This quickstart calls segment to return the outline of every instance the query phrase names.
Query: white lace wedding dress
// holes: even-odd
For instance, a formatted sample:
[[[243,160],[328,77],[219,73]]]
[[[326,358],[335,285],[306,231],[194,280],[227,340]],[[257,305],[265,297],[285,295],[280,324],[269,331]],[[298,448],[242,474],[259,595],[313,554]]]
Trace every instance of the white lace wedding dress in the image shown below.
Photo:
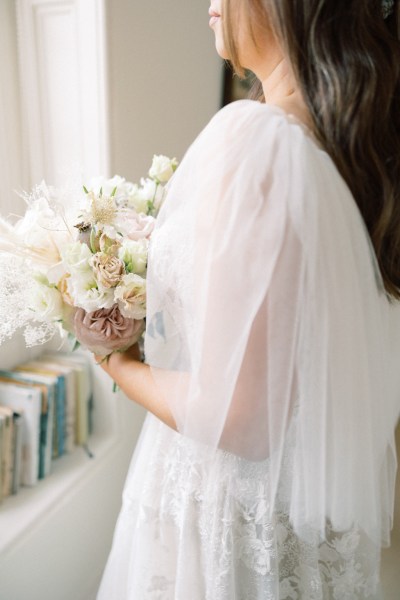
[[[349,600],[381,598],[379,579],[380,541],[387,541],[391,517],[395,468],[393,433],[399,412],[395,363],[399,356],[399,336],[393,333],[400,324],[399,306],[387,304],[369,241],[353,199],[333,164],[304,127],[277,108],[243,100],[220,111],[189,150],[173,179],[151,243],[149,266],[149,297],[146,358],[178,424],[175,432],[149,412],[132,460],[123,494],[123,504],[97,600]],[[235,305],[235,270],[240,269],[244,287],[239,303]],[[201,296],[206,280],[196,276],[200,264],[216,292]],[[373,396],[383,379],[389,365],[391,376],[383,397]],[[372,355],[358,347],[366,329]],[[314,348],[313,341],[325,327],[330,333]],[[237,329],[225,328],[219,323],[236,317]],[[371,381],[363,382],[364,365],[372,368]],[[331,377],[342,371],[351,374],[336,384]],[[250,172],[248,188],[234,192]],[[329,360],[322,362],[324,343],[329,345]],[[207,228],[210,219],[213,229],[223,227],[215,238]],[[244,350],[236,356],[234,345],[237,338]],[[361,401],[353,400],[357,395],[352,382],[361,389]],[[329,256],[338,261],[329,273]],[[261,281],[258,298],[249,298]],[[264,196],[270,204],[264,220]],[[262,198],[256,208],[251,204],[255,196]],[[229,207],[220,206],[228,193]],[[178,377],[190,373],[190,383]],[[266,362],[262,347],[269,345]],[[375,300],[363,301],[367,292]],[[203,201],[200,213],[193,208]],[[219,197],[214,207],[211,195]],[[309,367],[312,384],[305,374]],[[272,246],[263,247],[265,237]],[[225,179],[218,190],[220,176]]]

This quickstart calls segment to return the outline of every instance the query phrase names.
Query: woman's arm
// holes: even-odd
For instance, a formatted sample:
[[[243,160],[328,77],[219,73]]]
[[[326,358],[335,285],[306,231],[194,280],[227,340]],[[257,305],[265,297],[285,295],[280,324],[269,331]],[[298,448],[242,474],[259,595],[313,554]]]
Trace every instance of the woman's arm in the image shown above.
[[[111,354],[107,360],[103,360],[101,356],[95,356],[95,360],[106,371],[128,398],[140,405],[152,413],[172,429],[177,430],[175,421],[167,405],[164,401],[152,377],[150,367],[140,361],[140,351],[137,343],[126,352],[120,353],[119,352]]]

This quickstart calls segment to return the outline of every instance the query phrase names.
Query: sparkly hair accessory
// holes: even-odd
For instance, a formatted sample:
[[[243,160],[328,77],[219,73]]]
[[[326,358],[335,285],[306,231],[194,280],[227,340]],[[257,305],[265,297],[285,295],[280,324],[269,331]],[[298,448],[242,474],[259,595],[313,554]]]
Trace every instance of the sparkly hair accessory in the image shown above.
[[[382,6],[383,18],[385,19],[391,15],[394,9],[394,0],[382,0]]]

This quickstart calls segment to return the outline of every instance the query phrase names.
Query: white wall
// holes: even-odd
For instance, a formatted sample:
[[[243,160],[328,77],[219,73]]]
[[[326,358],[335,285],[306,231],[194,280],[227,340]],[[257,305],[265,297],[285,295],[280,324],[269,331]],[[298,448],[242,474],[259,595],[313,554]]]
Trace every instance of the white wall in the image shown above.
[[[21,190],[28,184],[27,177],[27,166],[23,156],[22,133],[20,103],[20,85],[18,73],[15,2],[11,0],[0,0],[0,129],[1,133],[0,148],[0,169],[1,175],[0,200],[3,214],[11,211],[22,210],[23,202],[12,190]]]
[[[109,108],[104,120],[95,118],[101,111],[97,89],[87,83],[93,79],[89,66],[85,67],[80,44],[86,28],[92,27],[90,46],[93,52],[93,24],[88,13],[102,5],[102,0],[17,0],[28,17],[28,37],[21,36],[23,94],[22,103],[23,120],[19,120],[19,90],[16,59],[15,0],[0,0],[0,98],[9,152],[7,160],[0,161],[1,182],[9,187],[27,187],[45,175],[49,183],[61,182],[62,171],[70,169],[74,151],[86,167],[110,174],[117,172],[133,180],[145,174],[154,153],[171,154],[181,158],[188,145],[219,107],[221,87],[221,64],[215,53],[212,33],[208,29],[207,0],[144,0],[105,0],[106,16],[104,26],[107,42],[106,58],[108,63],[106,94]],[[25,495],[6,500],[0,508],[0,538],[2,522],[18,530],[19,515],[30,523],[0,555],[0,600],[93,600],[110,546],[113,529],[120,506],[121,488],[145,412],[126,399],[112,397],[109,381],[95,370],[98,408],[103,420],[100,425],[104,430],[104,414],[109,412],[112,423],[106,436],[98,436],[92,443],[97,458],[92,462],[80,453],[64,459],[73,466],[59,469],[33,490],[25,490]],[[109,135],[110,145],[91,163],[86,151],[74,150],[75,139],[68,135],[67,127],[76,132],[77,118],[83,119],[84,134],[79,143],[90,147],[89,129],[96,126],[110,129],[99,133]],[[20,339],[0,347],[0,366],[11,366],[28,355]],[[75,71],[70,71],[74,52],[52,53],[51,48],[59,39],[67,49],[74,34],[78,49]],[[0,194],[0,212],[6,213],[15,205]],[[65,98],[60,91],[60,76],[66,74]],[[6,87],[10,95],[5,106],[2,94]],[[80,89],[68,90],[75,77]],[[86,67],[87,79],[76,77]],[[31,76],[36,68],[42,73],[39,79]],[[90,98],[97,109],[90,113]],[[3,68],[6,55],[11,62]],[[42,109],[46,101],[52,110]]]

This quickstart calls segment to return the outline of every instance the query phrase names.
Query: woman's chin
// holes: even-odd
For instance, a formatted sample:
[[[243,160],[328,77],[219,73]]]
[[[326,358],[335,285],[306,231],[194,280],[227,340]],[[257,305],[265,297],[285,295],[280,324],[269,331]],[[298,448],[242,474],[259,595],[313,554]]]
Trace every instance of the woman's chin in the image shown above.
[[[216,50],[218,54],[221,58],[225,60],[229,60],[229,56],[223,42],[217,35],[215,43]]]

